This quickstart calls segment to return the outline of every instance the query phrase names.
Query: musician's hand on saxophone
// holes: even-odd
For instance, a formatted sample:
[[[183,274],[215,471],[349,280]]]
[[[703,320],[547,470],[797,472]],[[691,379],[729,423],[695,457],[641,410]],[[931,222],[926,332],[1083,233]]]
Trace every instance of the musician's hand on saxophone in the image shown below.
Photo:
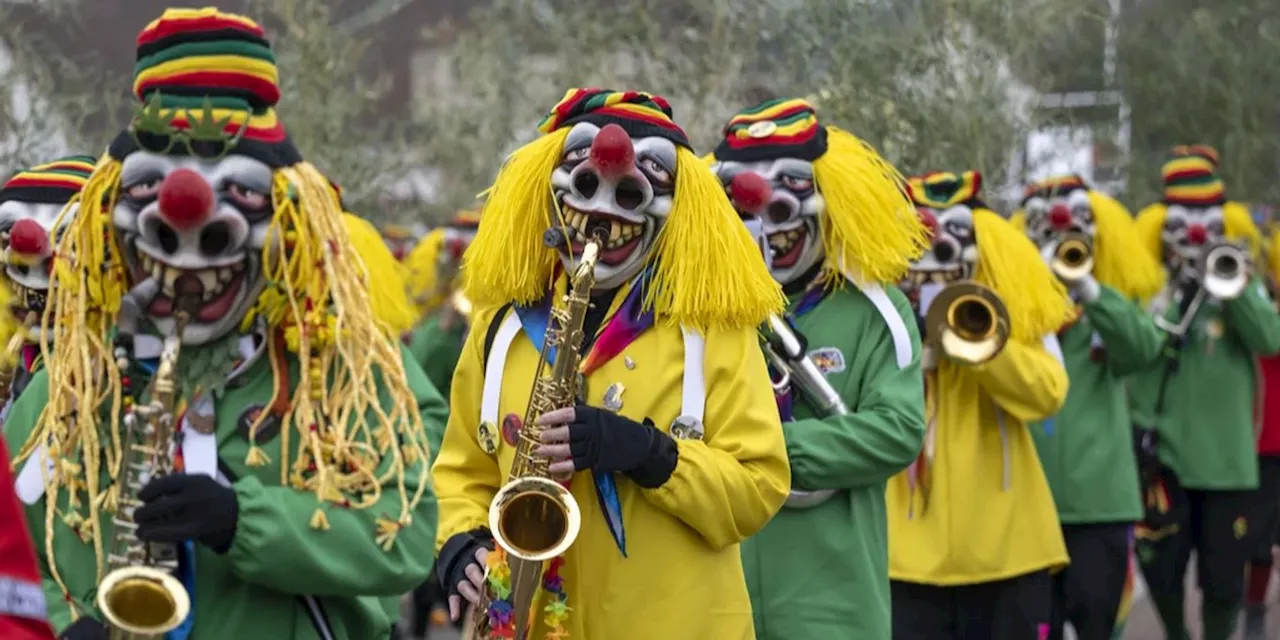
[[[611,411],[584,405],[550,411],[539,417],[534,424],[550,427],[540,431],[540,444],[535,454],[552,461],[548,470],[554,477],[562,478],[587,469],[602,473],[623,473],[641,486],[650,488],[660,486],[669,478],[675,467],[676,459],[674,439],[649,423],[639,423]]]
[[[238,516],[238,501],[234,490],[220,484],[211,477],[203,475],[170,474],[153,479],[140,490],[139,497],[143,504],[134,512],[138,538],[146,542],[177,543],[187,540],[195,540],[218,553],[225,553],[230,547],[235,534]]]
[[[450,619],[457,622],[461,618],[468,605],[473,606],[477,604],[486,581],[485,570],[486,562],[493,539],[484,539],[479,536],[468,536],[468,542],[463,549],[450,549],[448,544],[441,552],[437,570],[437,575],[446,588]]]

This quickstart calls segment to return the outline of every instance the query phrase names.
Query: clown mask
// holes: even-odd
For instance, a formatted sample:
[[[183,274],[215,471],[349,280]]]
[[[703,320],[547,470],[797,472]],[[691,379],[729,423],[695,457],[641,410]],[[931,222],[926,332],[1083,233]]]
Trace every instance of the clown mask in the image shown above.
[[[1223,241],[1225,237],[1225,227],[1223,207],[1219,205],[1203,206],[1191,206],[1179,204],[1170,204],[1167,208],[1161,234],[1167,265],[1171,267],[1197,260],[1207,245]]]
[[[638,274],[645,264],[658,232],[672,208],[676,171],[676,146],[670,139],[658,136],[632,138],[620,125],[606,124],[602,127],[590,122],[579,122],[573,126],[566,137],[559,164],[552,174],[551,184],[559,207],[561,228],[568,230],[568,243],[559,247],[565,265],[572,266],[571,255],[579,255],[586,240],[593,235],[602,238],[600,257],[595,270],[597,290],[613,290]]]
[[[0,229],[5,234],[4,255],[5,271],[13,293],[10,311],[13,317],[19,323],[32,322],[31,333],[33,339],[39,336],[40,315],[45,311],[53,261],[52,247],[59,232],[63,231],[78,207],[74,206],[55,231],[55,224],[64,205],[48,203],[32,203],[10,200],[0,204]],[[29,314],[35,314],[34,318],[27,320]]]
[[[272,170],[258,159],[232,154],[215,161],[186,156],[162,155],[140,150],[124,159],[121,170],[121,196],[113,212],[113,221],[133,282],[132,296],[155,327],[166,336],[175,330],[175,314],[179,307],[191,313],[182,342],[195,345],[209,343],[235,330],[263,288],[262,251],[273,212],[271,197]]]
[[[1027,199],[1024,204],[1026,215],[1026,232],[1029,238],[1043,250],[1051,249],[1060,241],[1065,234],[1082,234],[1092,239],[1096,234],[1096,226],[1094,214],[1087,190],[1083,188],[1077,188],[1064,192],[1050,193],[1038,192]]]
[[[784,158],[746,163],[725,161],[715,164],[714,169],[742,218],[755,221],[767,243],[767,256],[774,279],[784,285],[797,281],[823,261],[824,250],[818,223],[824,208],[824,200],[816,187],[813,164],[800,158]]]

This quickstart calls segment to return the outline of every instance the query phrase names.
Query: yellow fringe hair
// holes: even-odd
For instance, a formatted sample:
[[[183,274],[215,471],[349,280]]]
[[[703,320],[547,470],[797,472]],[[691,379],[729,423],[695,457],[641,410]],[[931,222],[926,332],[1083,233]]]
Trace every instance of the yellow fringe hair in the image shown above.
[[[417,489],[410,494],[404,481],[410,465],[429,459],[424,429],[404,373],[399,342],[381,331],[367,287],[367,268],[350,240],[337,199],[326,178],[306,162],[277,170],[271,194],[275,209],[262,256],[268,284],[252,311],[293,336],[301,373],[281,429],[281,485],[316,494],[317,508],[309,522],[314,529],[328,529],[326,508],[368,509],[382,497],[382,483],[392,482],[399,497],[400,511],[383,514],[376,521],[375,541],[388,551],[429,485],[427,464],[420,465]],[[109,333],[128,284],[110,217],[120,194],[120,162],[104,155],[78,196],[62,210],[61,221],[77,202],[104,203],[101,207],[81,208],[58,243],[49,305],[42,320],[42,354],[48,365],[49,399],[29,439],[14,457],[11,467],[16,470],[42,443],[59,468],[46,478],[45,552],[52,558],[55,517],[78,531],[94,548],[99,579],[104,569],[103,538],[97,524],[105,513],[114,512],[119,498],[116,485],[100,486],[100,473],[118,478],[123,454],[121,417],[127,407]],[[269,462],[262,450],[252,445],[246,463],[253,467]],[[299,439],[297,458],[289,465],[291,426]],[[386,409],[379,404],[379,381],[392,400]],[[53,579],[67,592],[55,564],[50,565]],[[266,411],[252,427],[250,442],[267,415]],[[48,343],[55,321],[58,341]],[[62,491],[67,493],[67,509],[60,508]],[[316,474],[304,478],[309,465],[315,465]],[[367,492],[357,500],[354,491]]]
[[[1010,327],[1013,338],[1025,343],[1037,343],[1047,334],[1055,332],[1074,315],[1074,310],[1065,288],[1045,263],[1035,244],[1014,226],[992,211],[983,209],[973,209],[973,220],[979,255],[974,280],[993,289],[1004,302],[1010,317]]]
[[[344,213],[342,217],[351,242],[367,269],[367,283],[375,317],[383,324],[389,335],[396,338],[413,327],[417,320],[417,313],[408,296],[405,284],[406,268],[394,257],[380,233],[370,222],[351,213]]]
[[[1264,239],[1247,208],[1242,204],[1229,201],[1223,205],[1224,235],[1231,240],[1244,243],[1255,263],[1260,260]],[[1140,211],[1136,220],[1136,230],[1142,245],[1148,253],[1163,264],[1163,244],[1162,233],[1167,207],[1164,203],[1154,203]]]
[[[439,256],[444,244],[446,229],[442,227],[437,227],[424,236],[403,260],[407,271],[406,282],[408,294],[415,306],[419,318],[423,318],[435,311],[446,299],[438,290],[437,271]]]
[[[1266,244],[1265,250],[1271,283],[1275,286],[1280,286],[1280,225],[1273,223]]]
[[[1159,261],[1152,258],[1145,248],[1133,217],[1121,203],[1105,193],[1089,189],[1088,194],[1096,225],[1094,276],[1102,283],[1114,289],[1127,298],[1135,300],[1146,300],[1160,291],[1165,285],[1165,275],[1163,267]],[[1020,231],[1026,232],[1026,211],[1018,210],[1010,217],[1009,222]]]
[[[645,302],[662,321],[697,329],[754,327],[785,307],[785,297],[759,257],[759,250],[735,212],[719,182],[705,162],[686,148],[678,146],[673,206],[656,239],[648,259],[655,272]],[[465,255],[463,271],[467,297],[480,306],[499,305],[509,302],[528,304],[541,300],[550,286],[559,254],[543,245],[543,233],[559,220],[549,178],[560,160],[568,128],[559,129],[526,145],[508,157],[488,194],[478,233]]]
[[[824,267],[829,282],[844,282],[841,272],[861,283],[897,284],[927,247],[927,233],[905,188],[906,181],[896,169],[865,142],[837,127],[827,127],[828,150],[813,163],[816,185],[826,204],[820,224],[826,259]]]

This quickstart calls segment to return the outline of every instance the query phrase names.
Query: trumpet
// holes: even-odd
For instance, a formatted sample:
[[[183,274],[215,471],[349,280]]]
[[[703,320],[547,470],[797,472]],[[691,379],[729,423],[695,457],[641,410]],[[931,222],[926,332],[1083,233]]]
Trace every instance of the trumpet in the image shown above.
[[[763,343],[765,355],[783,377],[773,384],[775,393],[784,393],[794,384],[821,415],[828,416],[849,414],[849,410],[834,388],[828,383],[823,373],[806,353],[806,348],[803,340],[787,321],[775,315],[771,315],[768,320],[770,335]],[[793,488],[784,506],[799,509],[807,509],[825,502],[835,494],[835,490],[804,491]]]
[[[1185,335],[1192,321],[1208,297],[1223,301],[1238,298],[1246,289],[1251,275],[1250,258],[1246,250],[1239,246],[1228,242],[1214,242],[1205,247],[1198,258],[1188,264],[1188,270],[1198,286],[1193,298],[1184,307],[1181,316],[1176,323],[1165,319],[1161,313],[1152,318],[1157,327],[1171,334],[1181,336]]]
[[[979,364],[991,360],[1004,348],[1010,336],[1009,314],[1001,298],[992,289],[973,281],[959,281],[946,286],[933,300],[925,317],[926,339],[950,359],[969,364]]]
[[[1078,233],[1069,233],[1062,236],[1056,245],[1050,265],[1051,269],[1057,277],[1065,283],[1072,284],[1079,282],[1092,272],[1094,265],[1094,255],[1091,238],[1086,234]]]

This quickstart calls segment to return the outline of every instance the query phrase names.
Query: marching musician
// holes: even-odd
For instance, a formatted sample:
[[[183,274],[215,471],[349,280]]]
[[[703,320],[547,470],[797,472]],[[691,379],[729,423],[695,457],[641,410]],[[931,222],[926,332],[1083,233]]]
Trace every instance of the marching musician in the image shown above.
[[[730,118],[715,154],[715,170],[741,216],[759,222],[765,235],[772,273],[789,298],[787,317],[801,350],[785,355],[785,344],[771,348],[782,357],[774,376],[789,375],[793,382],[777,396],[792,474],[792,496],[783,510],[742,548],[758,639],[814,638],[888,640],[891,636],[884,483],[912,462],[920,450],[924,429],[919,337],[913,311],[896,284],[924,247],[925,232],[895,170],[864,143],[845,131],[821,125],[813,106],[800,98],[765,101]],[[824,380],[825,397],[806,396],[801,381],[806,363],[786,363],[788,355],[807,360]]]
[[[572,88],[539,126],[542,136],[511,154],[499,172],[466,258],[467,294],[482,310],[470,332],[453,380],[450,421],[432,473],[441,508],[438,572],[450,593],[451,612],[457,618],[462,600],[491,602],[480,615],[495,637],[518,637],[518,624],[530,627],[529,638],[555,637],[629,639],[673,637],[737,639],[753,638],[752,615],[738,544],[755,533],[781,508],[790,484],[786,450],[756,329],[784,300],[711,170],[692,152],[665,99],[643,92]],[[539,363],[550,315],[586,293],[591,297],[578,342],[564,342],[583,356],[576,379],[552,379],[551,392],[566,383],[578,387],[578,402],[524,421]],[[520,515],[490,508],[519,452],[528,454],[554,478],[567,483],[560,520],[505,533],[489,526]],[[513,604],[529,592],[518,588],[531,553],[504,537],[511,533],[552,543],[567,538],[575,525],[577,538],[562,555],[534,566],[538,594],[530,608]],[[566,291],[568,272],[579,282],[595,280],[590,293]],[[518,439],[532,432],[541,436],[533,447]],[[595,263],[585,276],[576,266]]]
[[[106,638],[109,630],[178,638],[243,637],[365,639],[389,637],[395,601],[427,577],[436,511],[427,478],[426,425],[441,425],[447,408],[377,311],[377,300],[404,292],[399,279],[379,276],[353,245],[335,189],[299,154],[277,118],[278,83],[273,51],[255,21],[211,8],[168,10],[140,32],[133,90],[139,104],[130,125],[116,137],[80,192],[81,208],[56,245],[51,305],[42,329],[59,337],[43,354],[48,366],[36,374],[9,414],[4,437],[15,452],[16,488],[41,555],[48,617],[63,639]],[[118,606],[140,595],[134,576],[143,576],[147,593],[164,592],[151,606]]]
[[[1260,431],[1257,444],[1259,487],[1255,495],[1255,507],[1249,532],[1251,553],[1246,582],[1244,640],[1266,640],[1267,607],[1267,592],[1274,571],[1273,560],[1273,547],[1280,542],[1280,355],[1259,357],[1263,396]],[[1280,283],[1280,223],[1272,221],[1265,247],[1266,281],[1274,300]]]
[[[46,307],[56,231],[54,227],[64,206],[77,194],[93,170],[96,160],[88,156],[67,156],[17,172],[0,189],[0,242],[3,246],[4,274],[9,296],[4,314],[10,318],[21,337],[10,340],[8,335],[0,346],[0,378],[7,380],[0,392],[0,421],[40,364],[39,352],[41,339],[40,319]],[[60,224],[65,226],[73,217],[78,207],[72,207]],[[44,336],[45,341],[54,342],[53,333]]]
[[[1203,594],[1203,633],[1206,640],[1226,640],[1234,631],[1244,594],[1243,574],[1250,555],[1250,519],[1258,476],[1255,441],[1258,376],[1255,358],[1280,352],[1280,318],[1265,285],[1249,265],[1257,263],[1261,235],[1246,208],[1229,200],[1217,171],[1218,155],[1214,149],[1200,145],[1177,148],[1162,169],[1164,188],[1163,200],[1144,209],[1138,216],[1139,233],[1150,254],[1165,265],[1170,282],[1150,307],[1158,325],[1167,334],[1163,357],[1132,380],[1133,414],[1142,435],[1146,512],[1136,540],[1143,574],[1168,637],[1187,635],[1183,611],[1184,575],[1192,550],[1196,551],[1198,583]]]
[[[1159,357],[1163,336],[1137,301],[1147,300],[1163,288],[1164,274],[1160,263],[1144,251],[1128,211],[1110,196],[1089,187],[1078,175],[1053,177],[1030,185],[1013,220],[1039,248],[1056,276],[1067,286],[1078,312],[1057,332],[1071,385],[1065,405],[1057,415],[1030,428],[1053,495],[1071,564],[1054,576],[1054,603],[1051,640],[1062,640],[1064,623],[1069,621],[1080,638],[1110,639],[1129,577],[1131,527],[1143,516],[1137,469],[1132,451],[1131,420],[1123,377],[1148,366]]]
[[[923,321],[926,410],[925,444],[918,460],[889,482],[887,493],[893,638],[903,640],[964,639],[1021,640],[1048,636],[1052,585],[1050,573],[1064,567],[1068,560],[1053,500],[1027,424],[1057,414],[1065,399],[1069,382],[1053,334],[1070,315],[1070,301],[1031,241],[983,203],[977,171],[934,173],[910,180],[911,194],[932,237],[932,248],[914,263],[903,285]]]
[[[459,213],[447,224],[428,233],[404,261],[408,270],[409,294],[417,305],[420,320],[409,340],[410,351],[436,387],[447,396],[451,385],[454,371],[461,354],[473,310],[469,301],[461,292],[461,279],[459,275],[464,253],[474,238],[479,222],[479,210],[467,210]]]

